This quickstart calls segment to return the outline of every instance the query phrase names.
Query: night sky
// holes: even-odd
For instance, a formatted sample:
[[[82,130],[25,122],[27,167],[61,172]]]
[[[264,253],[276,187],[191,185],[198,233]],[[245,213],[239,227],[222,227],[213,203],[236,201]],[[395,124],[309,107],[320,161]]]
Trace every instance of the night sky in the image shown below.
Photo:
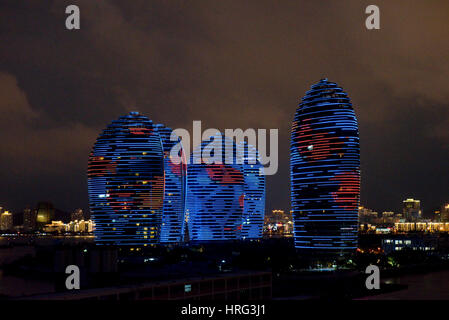
[[[0,206],[17,211],[40,200],[52,201],[58,209],[88,208],[86,172],[88,154],[98,134],[108,123],[132,110],[139,111],[154,121],[176,128],[191,128],[193,120],[202,120],[203,128],[279,128],[279,172],[267,178],[267,209],[279,208],[288,210],[290,206],[289,149],[290,129],[298,101],[313,84],[324,77],[339,84],[349,94],[358,117],[361,141],[362,204],[379,211],[400,210],[402,200],[407,197],[420,198],[426,215],[449,199],[449,4],[448,0],[366,1],[293,1],[241,0],[235,1],[97,0],[71,1],[0,0],[0,190]],[[381,12],[381,30],[368,31],[365,27],[365,8],[370,4],[379,5]],[[65,6],[77,4],[81,11],[81,30],[70,31],[65,28]]]

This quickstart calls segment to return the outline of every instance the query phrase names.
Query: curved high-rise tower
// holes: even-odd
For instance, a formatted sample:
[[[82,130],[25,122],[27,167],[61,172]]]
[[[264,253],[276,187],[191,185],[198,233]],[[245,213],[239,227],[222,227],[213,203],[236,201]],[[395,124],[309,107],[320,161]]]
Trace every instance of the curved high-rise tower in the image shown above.
[[[294,223],[294,239],[296,248],[312,253],[329,252],[340,254],[353,251],[357,246],[357,232],[358,210],[360,191],[360,159],[359,140],[357,120],[348,95],[335,83],[323,79],[313,85],[303,98],[297,109],[292,127],[290,168],[291,172],[291,200]]]
[[[263,165],[260,163],[257,150],[254,146],[250,145],[245,142],[241,142],[237,147],[242,149],[243,161],[244,188],[242,228],[241,235],[242,239],[260,239],[262,236],[265,211],[265,176],[263,173]]]
[[[256,148],[243,141],[236,146],[235,141],[217,132],[195,149],[188,167],[188,188],[186,205],[188,218],[188,225],[190,240],[202,242],[261,238],[262,232],[265,208],[265,177],[262,173],[263,167],[259,161]],[[197,153],[198,159],[194,159]]]
[[[224,137],[218,132],[207,140],[203,141],[200,146],[196,147],[191,157],[191,161],[188,167],[188,175],[187,182],[188,188],[186,210],[190,240],[203,242],[212,241],[237,240],[241,238],[244,197],[244,179],[242,165],[221,158],[227,147],[236,155],[236,147],[233,140]],[[206,149],[211,156],[218,156],[222,160],[216,162],[210,158],[210,163],[206,163],[205,155]],[[204,157],[197,162],[194,155],[200,151]],[[213,151],[210,146],[216,146]],[[221,153],[215,155],[214,152]]]
[[[171,149],[178,143],[181,143],[177,136],[171,141],[171,136],[173,133],[172,129],[158,123],[155,127],[160,136],[164,155],[164,166],[165,180],[163,211],[160,238],[161,243],[178,243],[184,241],[184,231],[186,183],[186,162],[177,164],[171,161],[170,154]],[[184,157],[181,148],[179,157]]]
[[[129,245],[145,245],[158,243],[160,238],[160,229],[163,211],[164,187],[164,176],[163,149],[160,137],[152,121],[136,112],[132,112],[112,122],[98,137],[89,158],[88,169],[88,187],[90,207],[96,227],[95,234],[96,242],[102,244]]]

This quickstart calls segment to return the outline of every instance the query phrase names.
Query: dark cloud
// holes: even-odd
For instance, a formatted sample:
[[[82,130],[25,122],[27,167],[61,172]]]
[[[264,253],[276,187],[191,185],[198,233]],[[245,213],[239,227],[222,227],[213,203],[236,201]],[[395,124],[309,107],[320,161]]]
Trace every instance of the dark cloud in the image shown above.
[[[175,127],[190,128],[193,120],[202,120],[205,127],[230,128],[280,128],[280,166],[278,174],[267,179],[267,208],[289,208],[289,148],[290,126],[298,100],[313,83],[324,77],[341,84],[351,97],[359,120],[362,152],[362,200],[365,205],[380,210],[399,209],[402,198],[411,196],[422,199],[425,209],[430,209],[449,199],[448,188],[449,124],[447,79],[449,75],[449,3],[445,1],[375,1],[381,10],[381,31],[367,31],[364,26],[366,1],[144,1],[89,1],[32,1],[0,0],[0,39],[3,49],[0,53],[0,113],[2,117],[0,159],[2,183],[0,191],[0,204],[17,209],[41,199],[53,200],[58,207],[69,210],[79,206],[87,208],[85,172],[88,153],[98,133],[107,123],[130,110],[139,110],[154,120]],[[81,8],[81,31],[65,30],[65,6],[76,3]]]

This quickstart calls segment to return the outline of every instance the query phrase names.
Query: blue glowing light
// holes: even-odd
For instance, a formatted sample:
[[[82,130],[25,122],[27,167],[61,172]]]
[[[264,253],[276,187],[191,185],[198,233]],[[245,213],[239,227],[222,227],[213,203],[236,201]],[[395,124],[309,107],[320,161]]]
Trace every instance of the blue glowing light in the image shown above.
[[[354,250],[357,246],[357,233],[358,211],[360,192],[360,160],[359,139],[357,121],[350,100],[345,92],[336,84],[323,79],[312,86],[303,98],[297,109],[292,127],[290,168],[291,172],[291,200],[294,224],[294,238],[296,248],[310,251],[316,250],[321,251],[348,252]]]

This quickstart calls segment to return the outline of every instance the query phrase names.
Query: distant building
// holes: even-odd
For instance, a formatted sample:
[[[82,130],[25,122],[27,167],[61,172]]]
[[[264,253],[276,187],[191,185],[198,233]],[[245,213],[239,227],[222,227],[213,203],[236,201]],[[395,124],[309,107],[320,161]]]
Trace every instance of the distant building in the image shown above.
[[[37,211],[33,209],[29,208],[25,208],[23,212],[23,227],[25,231],[32,231],[36,229],[37,215]]]
[[[13,228],[13,217],[11,213],[7,211],[4,212],[0,214],[0,230],[5,231],[14,229]]]
[[[436,250],[438,246],[438,240],[436,236],[406,235],[392,235],[382,240],[382,248],[384,252],[388,254],[394,252],[405,250],[422,251],[431,252]]]
[[[370,209],[360,206],[359,209],[359,231],[371,233],[389,233],[394,229],[393,225],[402,221],[402,214],[396,214],[391,211],[384,211],[380,215],[376,212]]]
[[[55,209],[52,203],[46,202],[41,202],[37,204],[36,213],[36,220],[37,226],[38,228],[42,228],[47,224],[51,223],[51,222],[54,218],[55,213]]]
[[[431,232],[429,233],[438,232],[449,232],[449,222],[397,222],[399,223],[395,223],[395,230],[398,232]]]
[[[53,233],[61,233],[65,231],[65,224],[61,221],[52,221],[51,223],[46,225],[42,228],[44,232]]]
[[[62,233],[66,232],[71,233],[92,233],[94,229],[94,224],[92,220],[75,220],[65,224],[61,221],[52,221],[51,223],[44,226],[43,229],[44,232],[53,233]]]
[[[289,213],[285,213],[284,210],[272,210],[271,213],[266,214],[264,221],[264,232],[265,236],[292,236],[293,232],[293,221],[291,212]]]
[[[435,222],[439,222],[443,221],[441,219],[441,211],[439,210],[435,210],[433,213],[432,221],[433,220]]]
[[[362,207],[364,206],[359,206],[358,209],[359,219],[359,223],[362,224],[379,224],[380,222],[379,215],[378,217],[378,212],[376,212],[368,208]]]
[[[395,221],[395,216],[394,212],[388,211],[390,212],[383,212],[382,215],[382,223],[385,224],[392,224],[397,221]]]
[[[404,217],[407,222],[414,222],[419,221],[422,217],[422,212],[420,202],[420,200],[410,199],[403,200],[403,211]]]
[[[440,212],[440,218],[441,222],[449,222],[449,204],[445,204],[442,208]]]
[[[78,233],[89,233],[93,232],[93,221],[91,220],[81,220],[79,221],[71,221],[70,223],[66,224],[66,230],[67,232]]]
[[[77,210],[73,210],[75,211],[71,213],[71,221],[79,221],[84,219],[84,214],[82,209],[75,209]]]

